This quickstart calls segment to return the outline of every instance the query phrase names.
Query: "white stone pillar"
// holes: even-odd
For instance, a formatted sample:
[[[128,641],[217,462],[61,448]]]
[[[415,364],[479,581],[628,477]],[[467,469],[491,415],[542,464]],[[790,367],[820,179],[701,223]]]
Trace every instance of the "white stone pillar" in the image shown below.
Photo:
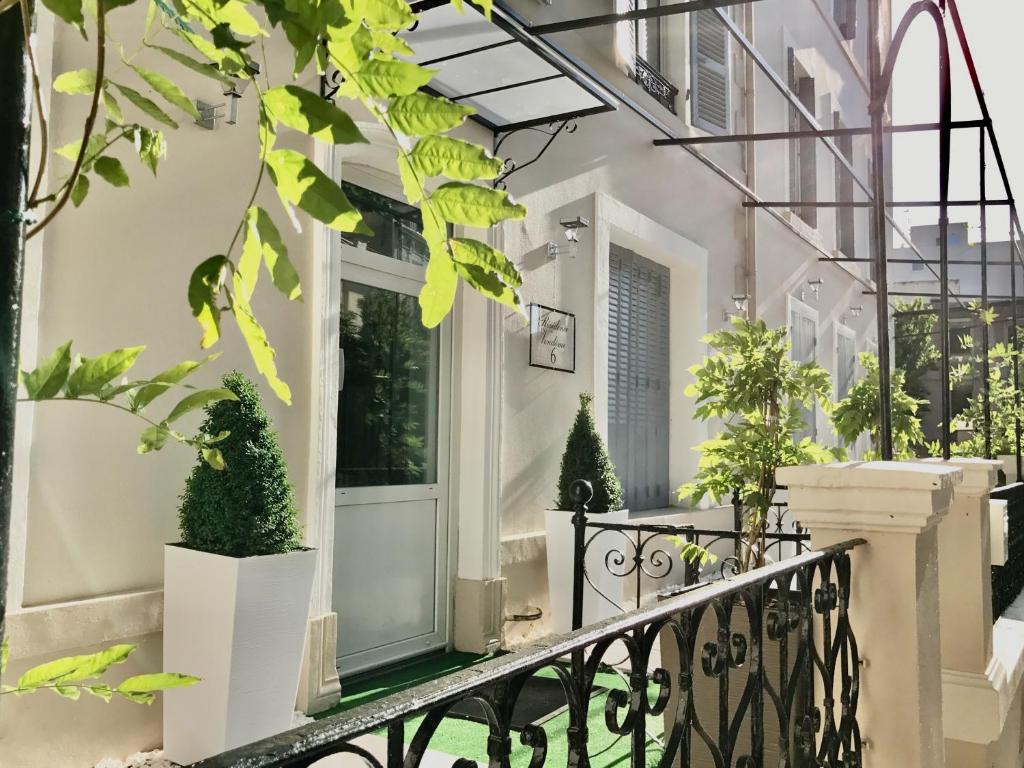
[[[926,462],[962,468],[964,481],[956,487],[950,512],[939,527],[939,555],[940,610],[943,616],[956,618],[941,624],[942,669],[973,673],[984,673],[992,656],[991,556],[989,496],[996,483],[1000,461],[968,458],[951,460],[947,462],[937,459]]]
[[[862,736],[870,745],[863,758],[866,768],[942,768],[945,764],[943,739],[938,566],[938,522],[949,512],[954,487],[962,481],[962,469],[950,466],[888,462],[868,462],[782,468],[778,480],[789,488],[791,517],[810,530],[813,549],[860,537],[868,543],[851,551],[850,621],[865,668],[862,672],[858,716]]]

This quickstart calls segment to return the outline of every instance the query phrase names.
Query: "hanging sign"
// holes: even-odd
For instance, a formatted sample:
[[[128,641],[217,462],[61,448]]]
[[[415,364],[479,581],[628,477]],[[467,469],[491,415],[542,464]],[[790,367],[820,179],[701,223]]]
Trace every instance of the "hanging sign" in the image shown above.
[[[530,366],[571,373],[575,372],[576,315],[538,304],[531,304],[529,308],[530,320]]]

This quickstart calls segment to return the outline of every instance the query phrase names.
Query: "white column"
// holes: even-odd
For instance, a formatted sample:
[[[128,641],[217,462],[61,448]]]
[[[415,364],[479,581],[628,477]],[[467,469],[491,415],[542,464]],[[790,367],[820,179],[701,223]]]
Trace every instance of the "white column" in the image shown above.
[[[453,362],[452,482],[451,487],[452,518],[458,529],[457,565],[454,601],[454,644],[458,650],[481,653],[497,648],[501,643],[504,619],[505,580],[501,578],[499,506],[498,502],[501,405],[501,309],[474,291],[463,290],[457,298],[454,317]]]
[[[785,468],[779,472],[779,482],[789,487],[791,516],[810,530],[814,549],[860,537],[868,542],[851,553],[852,580],[849,614],[864,665],[857,716],[863,738],[870,743],[864,759],[866,768],[942,768],[945,764],[943,737],[940,641],[939,632],[938,523],[949,511],[954,487],[962,481],[962,469],[950,466],[888,462],[869,462]]]

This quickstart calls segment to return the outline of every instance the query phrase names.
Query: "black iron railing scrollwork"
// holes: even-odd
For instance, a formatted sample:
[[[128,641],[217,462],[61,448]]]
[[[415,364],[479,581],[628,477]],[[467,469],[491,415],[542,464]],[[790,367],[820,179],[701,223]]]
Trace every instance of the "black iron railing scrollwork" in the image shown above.
[[[196,764],[205,768],[276,768],[308,766],[327,756],[345,753],[361,757],[371,768],[419,768],[428,752],[444,751],[433,745],[451,709],[470,700],[483,711],[487,724],[475,749],[492,768],[542,768],[553,763],[553,740],[565,740],[568,768],[598,768],[608,739],[628,738],[631,768],[673,767],[757,768],[761,766],[855,768],[861,765],[861,740],[857,718],[860,683],[860,660],[849,609],[852,588],[850,550],[863,542],[858,540],[811,552],[728,579],[706,584],[662,601],[489,660],[459,672]],[[536,721],[513,730],[513,716],[527,681],[540,674],[556,676],[568,710],[557,729]],[[610,665],[621,670],[623,684],[601,687]],[[468,755],[448,755],[454,768],[474,765]],[[376,738],[376,751],[363,737]]]
[[[645,91],[673,113],[676,113],[676,99],[680,90],[673,84],[658,70],[638,55],[634,59],[634,79]]]
[[[700,528],[690,525],[627,523],[603,523],[589,515],[587,507],[593,491],[587,482],[577,481],[570,494],[576,504],[573,520],[576,542],[574,554],[574,628],[582,625],[582,602],[589,593],[619,610],[639,607],[657,591],[650,585],[663,585],[667,589],[689,586],[738,574],[744,546],[742,502],[737,491],[733,498],[733,529]],[[779,500],[770,508],[765,535],[765,557],[769,562],[778,561],[810,550],[810,535],[799,523],[788,519],[788,503]],[[611,594],[599,584],[597,576],[588,565],[598,563],[601,570],[617,578],[630,580],[626,589]],[[726,548],[731,553],[702,563],[700,559],[684,558],[682,546],[692,544],[707,550]],[[593,548],[603,553],[600,558],[589,557]]]
[[[991,498],[1007,500],[1007,526],[1008,548],[1006,564],[1002,566],[992,566],[992,605],[993,621],[998,619],[1024,589],[1024,483],[1016,483],[992,490]]]

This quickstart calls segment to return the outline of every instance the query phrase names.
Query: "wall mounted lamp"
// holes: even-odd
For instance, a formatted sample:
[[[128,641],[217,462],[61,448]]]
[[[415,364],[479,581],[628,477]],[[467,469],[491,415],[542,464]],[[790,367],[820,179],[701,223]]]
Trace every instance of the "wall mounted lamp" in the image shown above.
[[[858,306],[853,306],[849,307],[851,315],[855,318],[859,317],[863,311],[863,305],[856,305]]]
[[[723,319],[727,322],[731,321],[731,317],[745,317],[748,311],[750,295],[745,294],[734,293],[731,298],[736,311],[731,313],[727,308],[723,313]]]
[[[820,298],[820,291],[824,281],[820,278],[813,278],[815,279],[808,280],[807,283],[816,301]]]
[[[226,122],[231,125],[236,125],[238,116],[238,103],[253,78],[260,73],[260,68],[257,62],[249,61],[245,68],[246,77],[230,77],[225,85],[224,96],[228,98],[228,113]],[[216,129],[218,121],[225,116],[221,110],[225,107],[225,103],[213,104],[197,99],[196,104],[200,116],[196,123],[209,130]]]
[[[560,225],[565,229],[565,238],[570,243],[579,243],[579,230],[586,229],[590,226],[589,220],[578,215],[575,219],[560,221]]]

